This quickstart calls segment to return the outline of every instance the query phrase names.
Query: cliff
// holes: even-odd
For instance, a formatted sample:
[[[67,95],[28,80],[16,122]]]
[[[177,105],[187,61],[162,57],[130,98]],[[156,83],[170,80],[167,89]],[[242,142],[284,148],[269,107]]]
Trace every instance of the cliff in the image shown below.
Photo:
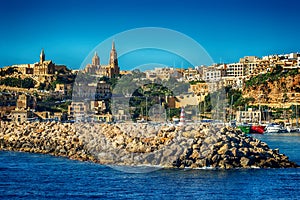
[[[259,103],[264,104],[268,104],[275,107],[280,105],[284,103],[288,106],[294,103],[300,103],[300,84],[299,86],[300,79],[300,75],[297,70],[290,71],[286,71],[280,70],[265,74],[256,76],[245,82],[243,89],[243,97],[254,98],[255,100],[254,105]]]

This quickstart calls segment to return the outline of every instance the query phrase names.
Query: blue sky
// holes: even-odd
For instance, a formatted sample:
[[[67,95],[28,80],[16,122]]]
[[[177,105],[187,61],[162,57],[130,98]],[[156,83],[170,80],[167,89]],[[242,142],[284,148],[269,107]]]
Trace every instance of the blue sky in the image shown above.
[[[32,63],[38,61],[41,48],[45,48],[46,58],[58,64],[65,64],[71,68],[78,68],[85,58],[99,43],[116,34],[130,29],[144,27],[162,27],[178,31],[192,38],[202,45],[215,62],[235,62],[241,57],[248,55],[262,56],[267,54],[297,52],[299,51],[300,41],[297,36],[300,30],[298,22],[300,18],[299,9],[300,3],[296,0],[277,1],[255,0],[205,0],[188,0],[182,1],[160,0],[141,0],[137,1],[129,0],[125,1],[117,0],[111,1],[93,0],[85,1],[77,0],[45,1],[31,0],[1,0],[0,5],[0,66],[25,63]],[[120,59],[121,69],[129,69],[135,66],[133,61],[125,58],[123,64]],[[108,62],[104,58],[103,65]],[[119,45],[116,43],[117,51]]]

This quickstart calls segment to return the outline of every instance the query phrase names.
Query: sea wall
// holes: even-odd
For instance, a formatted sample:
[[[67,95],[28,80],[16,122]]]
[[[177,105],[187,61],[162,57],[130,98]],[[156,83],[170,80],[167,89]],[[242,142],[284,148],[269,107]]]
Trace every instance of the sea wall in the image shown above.
[[[152,125],[146,124],[118,124],[110,125],[106,124],[76,123],[37,122],[20,124],[7,122],[0,122],[0,150],[20,151],[27,152],[49,154],[57,156],[61,156],[83,161],[90,161],[105,164],[128,165],[157,165],[168,168],[197,168],[208,167],[225,169],[236,168],[249,168],[253,167],[266,168],[282,168],[299,167],[293,162],[289,161],[288,157],[283,154],[280,154],[278,149],[270,149],[267,144],[259,140],[245,135],[241,132],[229,127],[215,127],[208,125],[186,125],[181,127]]]

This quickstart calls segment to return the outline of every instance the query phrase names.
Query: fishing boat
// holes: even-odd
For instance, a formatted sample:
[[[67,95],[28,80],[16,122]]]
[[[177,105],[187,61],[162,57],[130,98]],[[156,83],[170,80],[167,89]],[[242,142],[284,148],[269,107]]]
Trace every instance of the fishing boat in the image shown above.
[[[263,134],[265,130],[265,126],[263,125],[251,125],[250,128],[250,133]]]
[[[241,131],[247,134],[263,134],[265,130],[265,126],[261,125],[255,125],[249,124],[243,123],[245,124],[241,124],[237,126]]]
[[[247,124],[241,124],[237,126],[243,133],[247,134],[251,133],[250,132],[251,125]]]

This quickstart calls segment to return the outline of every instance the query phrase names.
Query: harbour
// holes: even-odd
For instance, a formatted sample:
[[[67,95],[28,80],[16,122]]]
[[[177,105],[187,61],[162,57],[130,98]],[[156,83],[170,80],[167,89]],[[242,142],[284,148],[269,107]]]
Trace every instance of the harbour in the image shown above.
[[[300,195],[299,189],[300,177],[299,168],[293,169],[244,169],[222,170],[209,169],[191,170],[160,170],[149,173],[128,173],[105,166],[86,162],[81,162],[53,156],[27,153],[0,151],[0,189],[1,197],[5,199],[85,199],[90,198],[113,199],[123,199],[127,198],[142,199],[182,199],[186,198],[191,199],[233,199],[237,198],[242,199],[299,199]],[[289,134],[281,135],[276,134],[254,135],[258,138],[266,142],[273,148],[278,148],[294,161],[300,164],[300,137],[299,133],[293,133]]]

